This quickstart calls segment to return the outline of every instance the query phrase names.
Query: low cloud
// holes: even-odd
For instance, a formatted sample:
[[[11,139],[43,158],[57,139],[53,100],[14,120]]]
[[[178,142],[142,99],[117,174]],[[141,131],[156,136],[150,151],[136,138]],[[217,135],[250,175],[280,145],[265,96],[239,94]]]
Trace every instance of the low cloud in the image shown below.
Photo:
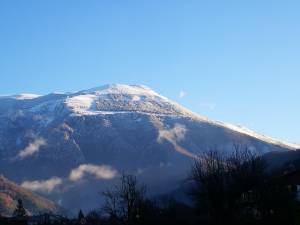
[[[40,148],[41,147],[45,145],[46,145],[46,140],[43,138],[38,138],[33,141],[34,142],[29,143],[29,145],[24,149],[19,152],[17,156],[18,159],[23,159],[28,157],[39,152]]]
[[[92,175],[97,179],[104,179],[106,180],[115,178],[117,175],[118,174],[117,171],[109,166],[103,165],[100,166],[91,164],[83,164],[78,167],[72,170],[69,176],[69,179],[72,181],[78,181],[82,179],[86,174]]]
[[[182,98],[184,98],[187,94],[188,93],[182,90],[179,92],[179,97]]]
[[[167,129],[161,130],[159,131],[159,135],[158,140],[160,141],[164,139],[168,139],[167,140],[171,139],[175,141],[180,141],[184,139],[186,134],[187,130],[185,126],[180,124],[175,124],[173,128],[171,129]]]
[[[26,181],[21,184],[21,186],[32,191],[37,191],[41,192],[50,193],[57,187],[63,183],[62,179],[57,177],[54,177],[47,180],[46,180]]]
[[[194,158],[197,156],[195,155],[179,145],[178,142],[182,140],[184,140],[187,130],[185,126],[180,124],[175,124],[175,125],[173,128],[169,129],[163,129],[159,130],[158,142],[163,142],[161,141],[165,140],[169,142],[174,146],[175,150],[189,157]]]

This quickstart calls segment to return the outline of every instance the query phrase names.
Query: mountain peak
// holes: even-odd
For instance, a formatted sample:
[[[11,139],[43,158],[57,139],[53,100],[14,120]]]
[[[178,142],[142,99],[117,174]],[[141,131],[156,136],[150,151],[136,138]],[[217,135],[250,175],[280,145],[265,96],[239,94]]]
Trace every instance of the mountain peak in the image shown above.
[[[182,107],[163,96],[159,95],[158,93],[146,86],[142,85],[110,84],[78,92],[71,95],[66,99],[66,104],[71,111],[78,115],[112,114],[119,113],[131,113],[135,112],[152,114],[175,115],[183,115],[185,112]]]
[[[150,88],[144,85],[136,85],[116,84],[108,84],[102,86],[89,89],[82,91],[78,92],[81,94],[95,94],[99,95],[104,94],[118,94],[137,95],[158,95],[158,93],[157,93]]]

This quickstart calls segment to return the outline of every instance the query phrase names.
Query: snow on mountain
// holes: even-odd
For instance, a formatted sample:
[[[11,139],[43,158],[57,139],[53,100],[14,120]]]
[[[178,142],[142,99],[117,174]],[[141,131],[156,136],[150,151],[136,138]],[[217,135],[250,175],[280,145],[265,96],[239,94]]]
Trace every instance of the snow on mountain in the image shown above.
[[[201,120],[217,126],[222,126],[237,132],[245,134],[270,143],[290,148],[291,149],[296,149],[300,148],[300,145],[277,140],[253,131],[247,128],[217,121],[214,121],[202,116],[195,114],[174,102],[160,95],[148,87],[141,85],[124,85],[118,84],[114,85],[107,85],[75,93],[73,97],[68,97],[66,100],[66,104],[75,114],[84,115],[109,114],[122,113],[129,113],[133,112],[140,113],[151,113],[163,115],[171,115],[163,111],[161,112],[156,108],[150,111],[154,104],[149,104],[149,99],[158,105],[162,105],[166,104],[173,107],[178,114],[174,115],[181,116],[189,116],[195,119]],[[99,110],[100,107],[96,105],[101,101],[111,101],[115,103],[121,102],[122,103],[131,106],[127,108],[124,107],[123,111],[117,110],[110,110],[106,111],[105,109]],[[138,110],[138,104],[145,104],[147,109],[148,110]]]
[[[162,97],[160,95],[148,87],[143,85],[130,85],[116,84],[112,84],[110,85],[106,85],[99,87],[94,88],[78,92],[78,93],[91,94],[101,95],[114,94],[133,95],[144,96],[142,95],[157,96]]]
[[[272,144],[277,145],[284,146],[291,149],[292,150],[300,149],[300,145],[295,143],[291,143],[284,141],[277,140],[275,139],[262,134],[260,134],[256,132],[245,127],[234,125],[227,123],[217,122],[220,124],[229,129],[248,135]]]
[[[277,140],[273,138],[260,134],[247,128],[217,121],[198,115],[172,101],[165,97],[160,95],[148,87],[143,85],[134,85],[112,84],[72,93],[55,93],[44,96],[32,94],[24,94],[9,96],[2,96],[1,98],[21,100],[32,100],[33,104],[24,104],[27,106],[18,108],[33,113],[37,113],[42,112],[46,114],[60,113],[65,110],[71,112],[73,116],[81,116],[96,115],[100,114],[104,115],[133,113],[146,114],[151,114],[163,116],[180,116],[187,117],[214,125],[223,127],[264,141],[276,145],[282,146],[291,149],[299,149],[300,145]],[[41,101],[33,102],[37,99],[41,99]]]
[[[66,104],[74,113],[84,115],[91,115],[107,113],[123,113],[127,112],[130,113],[134,112],[143,113],[164,114],[171,115],[172,113],[183,114],[184,109],[179,109],[180,107],[166,98],[160,95],[149,88],[145,86],[139,85],[125,85],[118,84],[114,85],[108,85],[79,92],[72,95],[67,98]]]
[[[18,100],[25,100],[34,99],[40,97],[41,95],[32,94],[28,93],[21,93],[23,94],[13,95],[4,95],[0,96],[0,98],[12,98]]]
[[[34,99],[39,97],[42,95],[31,94],[27,93],[23,93],[23,94],[16,95],[15,98],[19,100]]]

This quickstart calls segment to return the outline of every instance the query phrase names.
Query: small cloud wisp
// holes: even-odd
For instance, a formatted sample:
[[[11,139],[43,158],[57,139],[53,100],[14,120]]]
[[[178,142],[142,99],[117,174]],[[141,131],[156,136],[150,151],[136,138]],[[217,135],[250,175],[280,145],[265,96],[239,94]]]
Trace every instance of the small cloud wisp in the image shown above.
[[[188,93],[182,90],[179,92],[179,97],[182,98],[184,98],[187,94]]]
[[[38,138],[33,141],[34,142],[29,143],[29,145],[24,149],[19,152],[17,156],[18,159],[23,159],[28,157],[39,152],[40,148],[41,147],[46,145],[46,140],[43,138]]]
[[[117,176],[118,172],[114,169],[109,166],[103,165],[100,166],[91,164],[83,164],[78,167],[72,170],[69,176],[69,179],[74,182],[81,180],[87,174],[93,175],[96,179],[103,179],[107,180],[115,178]]]
[[[161,141],[166,140],[172,144],[177,152],[181,152],[180,153],[192,158],[196,158],[196,155],[195,155],[179,145],[178,142],[184,140],[187,130],[185,126],[180,124],[175,124],[175,126],[171,129],[163,129],[159,130],[158,142],[163,142]]]
[[[26,181],[24,181],[21,185],[22,187],[32,191],[37,191],[46,193],[50,193],[57,187],[63,183],[62,179],[57,177],[53,177],[47,180]]]

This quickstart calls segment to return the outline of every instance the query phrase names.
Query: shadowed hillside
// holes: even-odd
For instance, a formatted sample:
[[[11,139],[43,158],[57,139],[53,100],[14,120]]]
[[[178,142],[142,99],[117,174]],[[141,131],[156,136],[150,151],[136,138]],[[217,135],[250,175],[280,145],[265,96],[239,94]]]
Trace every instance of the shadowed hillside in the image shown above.
[[[54,213],[59,211],[59,207],[52,202],[29,191],[8,180],[8,179],[1,175],[0,178],[0,214],[10,216],[13,212],[16,206],[18,199],[22,199],[27,210],[29,214],[36,214],[44,212],[50,212]]]

